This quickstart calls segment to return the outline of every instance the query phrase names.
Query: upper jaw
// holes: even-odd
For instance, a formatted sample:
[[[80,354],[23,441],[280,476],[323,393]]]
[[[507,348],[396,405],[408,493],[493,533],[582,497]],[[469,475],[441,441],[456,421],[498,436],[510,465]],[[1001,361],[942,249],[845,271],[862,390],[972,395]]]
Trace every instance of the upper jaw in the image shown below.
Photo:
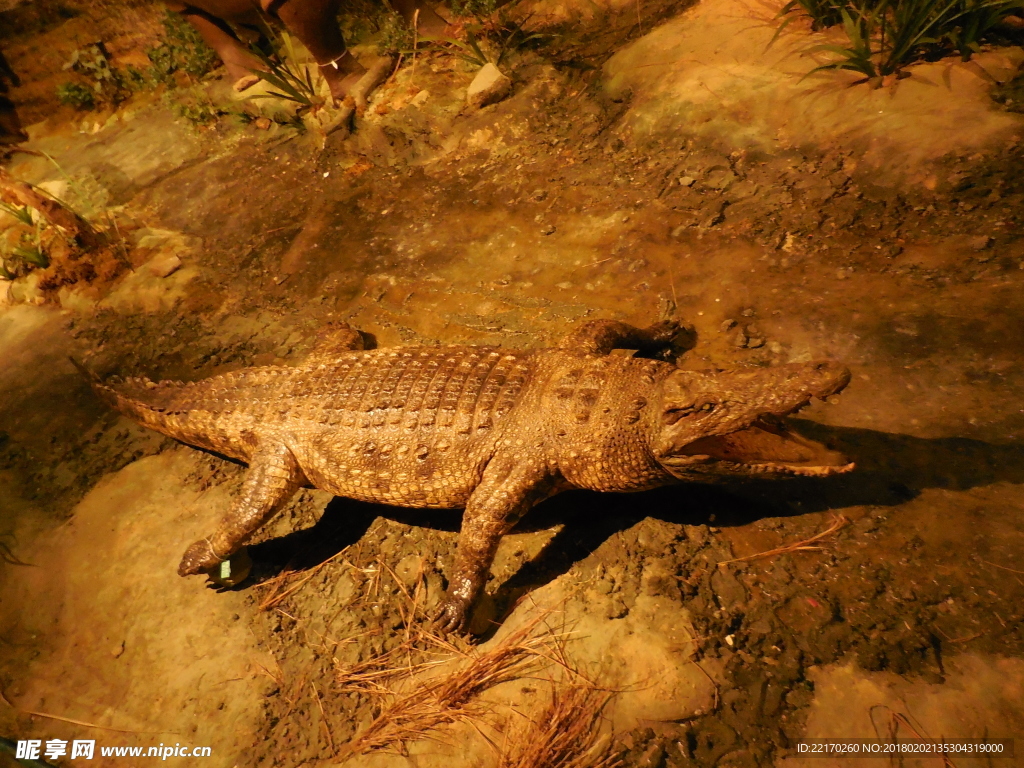
[[[808,405],[815,398],[823,401],[830,397],[839,393],[849,384],[851,377],[849,369],[840,364],[829,361],[786,367],[796,372],[794,378],[798,378],[798,382],[785,381],[786,374],[778,387],[784,391],[788,389],[793,393],[790,400],[771,404],[765,403],[766,407],[754,421],[769,416],[783,416],[792,415]]]
[[[715,465],[730,474],[772,474],[812,476],[824,476],[852,471],[854,465],[846,457],[822,444],[801,436],[789,428],[784,417],[797,413],[815,399],[825,400],[842,391],[850,381],[850,371],[834,361],[783,366],[772,371],[763,383],[765,394],[758,406],[748,402],[745,406],[753,411],[748,416],[723,421],[707,433],[675,449],[661,459],[668,471],[692,469],[694,464]]]

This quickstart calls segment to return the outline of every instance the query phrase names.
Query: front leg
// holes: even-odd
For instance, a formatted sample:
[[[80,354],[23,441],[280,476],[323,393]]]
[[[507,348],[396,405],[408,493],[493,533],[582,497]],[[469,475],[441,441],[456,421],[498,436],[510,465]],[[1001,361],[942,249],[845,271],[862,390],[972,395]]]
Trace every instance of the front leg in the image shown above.
[[[304,476],[290,450],[281,442],[264,447],[260,444],[254,452],[240,497],[213,535],[192,544],[185,553],[178,569],[179,576],[194,575],[212,570],[238,550],[252,534],[266,522],[305,482]]]
[[[613,349],[635,349],[644,354],[652,354],[670,347],[675,337],[682,328],[677,321],[664,321],[642,329],[618,321],[606,320],[593,320],[585,323],[567,336],[558,344],[560,348],[607,356]]]
[[[444,633],[465,630],[470,611],[483,589],[500,540],[531,507],[553,494],[557,485],[546,468],[516,464],[514,458],[502,458],[493,459],[485,471],[481,482],[474,491],[466,507],[459,537],[455,566],[446,595],[434,620]]]

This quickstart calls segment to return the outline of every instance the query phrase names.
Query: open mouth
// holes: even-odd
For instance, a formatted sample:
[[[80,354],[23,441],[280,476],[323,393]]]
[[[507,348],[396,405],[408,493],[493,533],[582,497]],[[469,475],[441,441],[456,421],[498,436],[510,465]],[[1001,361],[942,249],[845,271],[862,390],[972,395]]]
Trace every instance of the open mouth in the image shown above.
[[[814,399],[827,400],[842,391],[850,382],[850,371],[844,366],[830,360],[808,363],[791,363],[759,371],[728,371],[700,379],[688,391],[685,380],[681,388],[686,396],[679,401],[688,404],[677,408],[667,407],[664,412],[665,438],[656,451],[660,463],[671,473],[685,479],[698,475],[787,475],[822,476],[850,472],[855,465],[839,452],[793,431],[784,417],[798,413]],[[703,398],[692,390],[701,388],[712,393]],[[719,396],[719,392],[735,393],[732,398]],[[724,415],[715,409],[725,405]]]
[[[795,432],[786,426],[780,419],[764,416],[749,427],[730,434],[702,437],[686,445],[679,455],[686,456],[706,456],[712,459],[769,471],[774,469],[794,474],[818,476],[848,472],[853,469],[853,463],[839,452]]]
[[[789,429],[782,419],[772,415],[763,415],[749,427],[726,435],[699,438],[678,451],[677,456],[705,457],[765,472],[780,471],[789,474],[811,476],[823,476],[851,471],[855,466],[846,457],[822,444],[804,437]]]
[[[842,454],[817,441],[791,430],[782,417],[800,413],[814,397],[822,400],[842,390],[850,379],[844,378],[823,387],[818,391],[809,392],[791,408],[776,413],[762,414],[751,426],[725,434],[699,438],[685,445],[676,453],[677,457],[706,458],[735,465],[741,473],[776,473],[817,477],[850,472],[855,465]]]

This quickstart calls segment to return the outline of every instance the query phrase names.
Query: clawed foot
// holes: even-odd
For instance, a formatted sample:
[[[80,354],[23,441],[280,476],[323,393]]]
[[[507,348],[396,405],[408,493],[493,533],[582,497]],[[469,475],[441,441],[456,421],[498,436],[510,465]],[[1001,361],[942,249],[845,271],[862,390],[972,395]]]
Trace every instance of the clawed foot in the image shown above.
[[[446,596],[432,622],[438,630],[445,634],[464,632],[468,624],[468,606],[463,601]]]
[[[681,331],[682,326],[678,321],[672,320],[667,320],[652,325],[645,329],[645,333],[648,334],[653,345],[670,345],[677,334]]]
[[[209,541],[204,539],[193,543],[186,551],[178,568],[178,576],[184,576],[195,575],[208,572],[218,567],[223,559],[215,554]]]

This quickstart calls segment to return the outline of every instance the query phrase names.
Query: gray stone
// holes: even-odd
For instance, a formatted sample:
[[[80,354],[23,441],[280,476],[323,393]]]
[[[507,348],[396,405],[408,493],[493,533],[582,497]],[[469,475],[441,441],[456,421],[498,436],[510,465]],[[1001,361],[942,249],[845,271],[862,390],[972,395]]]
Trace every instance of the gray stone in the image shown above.
[[[170,253],[165,253],[157,256],[150,260],[147,265],[150,272],[156,277],[165,278],[169,276],[179,269],[182,265],[181,259],[176,254]]]
[[[511,80],[500,71],[495,65],[488,63],[481,68],[467,89],[466,100],[471,107],[480,108],[502,100],[510,93],[512,84]]]

